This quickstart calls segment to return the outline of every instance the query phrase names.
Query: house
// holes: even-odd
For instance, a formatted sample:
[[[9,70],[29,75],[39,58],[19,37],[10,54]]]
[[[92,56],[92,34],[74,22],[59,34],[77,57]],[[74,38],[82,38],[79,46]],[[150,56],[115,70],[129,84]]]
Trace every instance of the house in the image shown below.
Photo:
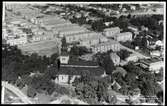
[[[158,50],[152,50],[154,51],[150,51],[150,55],[153,57],[157,57],[161,56],[161,52]]]
[[[138,32],[138,28],[136,26],[132,25],[131,25],[127,27],[129,28],[127,29],[130,29],[135,32]]]
[[[154,58],[147,59],[141,60],[139,61],[140,67],[147,69],[150,71],[155,72],[159,72],[160,69],[164,67],[164,63],[162,59],[154,57]]]
[[[120,61],[120,57],[115,53],[110,53],[110,57],[114,64],[115,65],[119,65]]]
[[[127,62],[131,61],[135,62],[139,60],[137,59],[139,59],[137,55],[133,53],[134,54],[130,54],[130,56],[126,58],[126,60]]]
[[[121,50],[120,49],[120,44],[117,42],[113,40],[109,40],[111,41],[101,43],[96,45],[91,46],[93,52],[95,53],[102,52],[100,53],[105,52],[106,52],[110,50],[117,51]]]
[[[115,35],[114,38],[115,40],[123,42],[130,41],[132,41],[132,33],[130,32],[123,32],[125,33],[120,33]]]
[[[114,27],[112,28],[108,28],[104,29],[103,34],[107,37],[115,37],[113,36],[117,34],[120,33],[120,28],[118,27]]]
[[[161,40],[157,40],[155,43],[156,46],[163,46],[163,42]]]
[[[89,53],[91,54],[86,54],[79,57],[80,59],[88,61],[92,61],[93,59],[93,54]]]

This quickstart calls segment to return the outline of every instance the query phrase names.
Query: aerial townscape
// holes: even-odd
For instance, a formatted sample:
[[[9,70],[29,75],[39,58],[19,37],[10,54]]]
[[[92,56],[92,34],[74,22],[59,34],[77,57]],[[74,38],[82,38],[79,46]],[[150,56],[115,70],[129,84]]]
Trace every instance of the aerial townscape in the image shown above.
[[[137,2],[127,3],[115,2],[106,3],[68,2],[3,2],[2,25],[2,59],[1,100],[1,104],[71,104],[94,105],[164,105],[165,65],[165,39],[164,35],[165,31],[164,17],[166,8],[165,6],[165,2]]]

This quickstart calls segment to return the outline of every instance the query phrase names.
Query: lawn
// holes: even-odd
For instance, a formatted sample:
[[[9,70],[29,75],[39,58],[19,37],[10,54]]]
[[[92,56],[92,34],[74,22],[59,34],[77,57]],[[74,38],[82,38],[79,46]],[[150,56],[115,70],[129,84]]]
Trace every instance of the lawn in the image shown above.
[[[43,41],[31,43],[25,45],[19,46],[18,46],[23,52],[24,53],[38,53],[38,54],[43,56],[44,55],[50,56],[51,55],[54,53],[58,52],[58,41],[54,40],[45,40],[47,41]]]

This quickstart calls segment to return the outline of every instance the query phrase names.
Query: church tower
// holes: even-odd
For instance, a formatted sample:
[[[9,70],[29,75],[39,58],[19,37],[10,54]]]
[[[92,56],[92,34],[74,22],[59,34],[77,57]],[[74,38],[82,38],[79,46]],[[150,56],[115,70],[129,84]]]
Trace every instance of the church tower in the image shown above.
[[[63,64],[68,64],[69,58],[69,56],[67,50],[67,45],[65,37],[63,37],[61,41],[62,42],[61,47],[61,53],[59,59],[60,57],[60,63]]]

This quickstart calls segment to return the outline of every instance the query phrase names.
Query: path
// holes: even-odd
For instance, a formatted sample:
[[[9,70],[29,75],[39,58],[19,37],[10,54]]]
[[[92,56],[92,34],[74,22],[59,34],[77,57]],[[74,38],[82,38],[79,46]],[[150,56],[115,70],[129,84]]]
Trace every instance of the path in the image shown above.
[[[2,81],[2,83],[1,87],[4,87],[8,89],[18,96],[25,104],[33,104],[26,95],[19,90],[19,89],[12,85],[7,82]]]

